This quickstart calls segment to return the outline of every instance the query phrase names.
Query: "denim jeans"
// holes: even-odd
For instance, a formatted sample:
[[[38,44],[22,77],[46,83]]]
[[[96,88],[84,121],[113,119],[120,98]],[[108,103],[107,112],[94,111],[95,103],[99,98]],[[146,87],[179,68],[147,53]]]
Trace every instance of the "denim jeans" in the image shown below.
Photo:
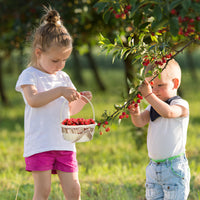
[[[146,169],[146,199],[149,200],[186,200],[188,197],[190,189],[190,169],[188,163],[188,161],[185,155],[183,155],[179,157],[172,160],[167,160],[163,162],[158,163],[151,160],[149,164]]]

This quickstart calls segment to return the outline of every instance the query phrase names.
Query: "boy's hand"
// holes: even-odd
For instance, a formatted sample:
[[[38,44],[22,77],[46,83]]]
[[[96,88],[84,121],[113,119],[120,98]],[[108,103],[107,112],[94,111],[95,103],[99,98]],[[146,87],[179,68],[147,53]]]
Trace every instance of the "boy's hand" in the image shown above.
[[[138,104],[130,104],[128,107],[128,112],[129,110],[130,114],[136,115],[140,113],[139,107]],[[136,107],[136,105],[137,105],[137,106]]]
[[[92,99],[92,93],[89,91],[84,91],[79,93],[83,96],[84,96],[90,100]],[[88,101],[83,97],[80,98],[86,103],[88,103]]]
[[[141,93],[143,97],[149,96],[147,95],[151,93],[152,93],[152,88],[148,81],[147,80],[143,80],[145,81],[141,84],[143,85],[140,85],[138,89]]]

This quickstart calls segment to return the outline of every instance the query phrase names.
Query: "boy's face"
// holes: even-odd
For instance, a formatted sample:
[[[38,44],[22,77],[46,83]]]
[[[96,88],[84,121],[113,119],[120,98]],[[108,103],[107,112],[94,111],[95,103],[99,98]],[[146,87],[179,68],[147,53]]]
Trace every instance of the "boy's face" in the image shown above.
[[[160,99],[164,101],[165,101],[170,98],[176,95],[177,93],[177,88],[175,86],[174,80],[169,78],[170,77],[168,77],[163,73],[161,73],[161,78],[158,78],[154,79],[152,87],[152,92]],[[150,77],[147,78],[150,80]]]

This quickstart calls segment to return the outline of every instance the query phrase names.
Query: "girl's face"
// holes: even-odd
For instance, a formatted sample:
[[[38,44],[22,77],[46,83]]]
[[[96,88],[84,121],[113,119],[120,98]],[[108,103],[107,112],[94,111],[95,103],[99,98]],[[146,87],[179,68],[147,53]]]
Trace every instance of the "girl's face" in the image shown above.
[[[35,67],[44,72],[50,74],[56,74],[56,73],[64,68],[66,60],[67,60],[71,53],[72,49],[73,48],[69,48],[57,46],[53,46],[48,49],[49,50],[43,51],[38,48],[35,51],[35,52],[37,59],[37,66],[35,66]]]
[[[157,77],[153,82],[152,88],[152,92],[160,99],[164,101],[165,101],[170,98],[176,95],[177,89],[175,86],[175,82],[173,81],[176,81],[168,78],[163,74],[161,74],[161,78],[159,78]]]

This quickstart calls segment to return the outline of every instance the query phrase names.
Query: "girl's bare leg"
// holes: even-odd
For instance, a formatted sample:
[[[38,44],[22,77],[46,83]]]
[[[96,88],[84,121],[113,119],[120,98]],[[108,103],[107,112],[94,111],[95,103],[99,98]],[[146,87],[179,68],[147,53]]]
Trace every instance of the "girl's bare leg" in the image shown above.
[[[48,200],[48,197],[50,193],[51,189],[51,170],[47,170],[49,171],[33,171],[32,173],[34,180],[34,193],[33,200]]]
[[[57,170],[57,171],[60,181],[66,200],[80,200],[81,191],[78,177],[78,173],[77,172],[71,173],[69,173]]]

